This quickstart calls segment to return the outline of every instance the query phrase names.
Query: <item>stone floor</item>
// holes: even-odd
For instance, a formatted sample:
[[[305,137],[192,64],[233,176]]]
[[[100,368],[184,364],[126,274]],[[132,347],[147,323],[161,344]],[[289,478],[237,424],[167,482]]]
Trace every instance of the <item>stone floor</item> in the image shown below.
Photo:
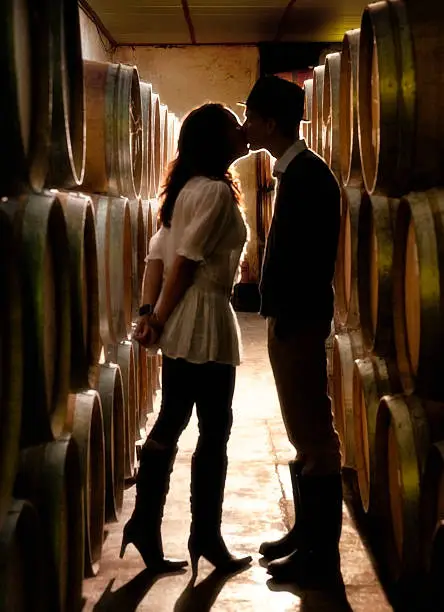
[[[133,509],[135,487],[127,489],[120,523],[107,526],[109,532],[104,546],[100,571],[97,577],[84,581],[85,612],[132,612],[207,612],[250,612],[325,611],[384,612],[392,610],[378,581],[367,553],[344,505],[344,524],[341,542],[342,573],[346,591],[347,603],[330,593],[298,592],[294,589],[275,591],[257,551],[262,540],[281,536],[292,522],[291,491],[287,463],[293,454],[284,431],[266,350],[264,321],[255,315],[242,313],[239,317],[243,334],[244,360],[239,368],[234,403],[234,424],[229,446],[229,465],[224,508],[223,533],[230,550],[237,553],[252,553],[254,561],[250,568],[223,581],[212,570],[212,566],[204,560],[200,562],[198,580],[194,587],[187,587],[190,577],[190,570],[181,574],[153,579],[148,575],[136,550],[130,545],[123,560],[118,559],[123,524]],[[167,502],[163,527],[164,546],[166,554],[186,559],[189,522],[189,494],[190,462],[197,436],[196,420],[194,416],[189,426],[182,436]],[[156,418],[153,413],[148,424]]]

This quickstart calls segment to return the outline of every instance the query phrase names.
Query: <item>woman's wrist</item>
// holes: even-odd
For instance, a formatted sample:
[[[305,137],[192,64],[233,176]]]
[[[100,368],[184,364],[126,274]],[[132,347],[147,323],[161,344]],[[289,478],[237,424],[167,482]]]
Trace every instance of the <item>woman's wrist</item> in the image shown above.
[[[165,323],[162,321],[157,312],[153,312],[150,316],[149,319],[149,323],[152,328],[157,332],[160,334],[163,330]]]

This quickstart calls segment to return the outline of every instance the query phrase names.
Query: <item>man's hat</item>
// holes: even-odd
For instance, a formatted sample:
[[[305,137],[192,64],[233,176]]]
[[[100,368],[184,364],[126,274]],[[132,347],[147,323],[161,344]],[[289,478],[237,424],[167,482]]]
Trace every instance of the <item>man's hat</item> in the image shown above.
[[[257,80],[244,104],[247,108],[257,112],[265,117],[287,117],[298,121],[303,121],[305,92],[299,85],[276,76],[264,76]]]

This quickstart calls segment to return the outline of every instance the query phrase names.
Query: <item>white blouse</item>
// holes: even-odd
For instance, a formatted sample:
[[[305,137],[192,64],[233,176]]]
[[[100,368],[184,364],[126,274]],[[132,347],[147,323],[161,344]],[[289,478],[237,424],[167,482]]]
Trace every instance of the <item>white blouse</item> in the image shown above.
[[[192,284],[169,318],[159,341],[159,347],[166,356],[173,358],[183,358],[194,363],[204,363],[210,361],[239,365],[241,357],[241,337],[236,315],[230,303],[230,298],[236,274],[239,270],[239,262],[247,237],[247,228],[229,187],[225,182],[199,176],[190,179],[177,196],[170,228],[162,226],[151,239],[146,260],[159,259],[163,261],[165,279],[176,256],[180,255],[192,260],[200,262]]]

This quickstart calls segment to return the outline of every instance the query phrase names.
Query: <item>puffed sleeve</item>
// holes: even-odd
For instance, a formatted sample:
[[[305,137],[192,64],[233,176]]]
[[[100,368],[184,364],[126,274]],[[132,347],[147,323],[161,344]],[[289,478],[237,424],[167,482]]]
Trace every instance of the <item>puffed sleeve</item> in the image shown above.
[[[150,260],[164,260],[164,246],[166,234],[166,229],[163,225],[151,238],[149,244],[148,254],[144,261],[147,262]]]
[[[222,181],[209,180],[202,183],[193,195],[195,202],[193,217],[185,230],[176,253],[194,261],[202,261],[212,253],[232,221],[233,197],[229,186]]]

